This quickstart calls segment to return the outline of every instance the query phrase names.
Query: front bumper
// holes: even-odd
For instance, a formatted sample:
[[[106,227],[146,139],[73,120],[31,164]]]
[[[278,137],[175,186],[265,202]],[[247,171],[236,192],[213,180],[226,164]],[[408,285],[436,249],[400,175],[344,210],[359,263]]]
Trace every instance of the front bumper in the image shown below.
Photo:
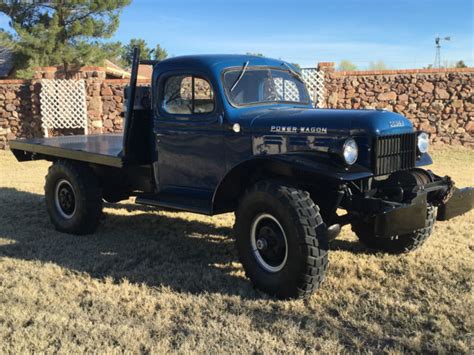
[[[384,237],[388,237],[410,233],[418,229],[426,227],[427,209],[429,205],[438,206],[437,220],[442,221],[448,220],[472,210],[474,206],[474,188],[468,188],[458,189],[453,187],[453,183],[449,177],[439,178],[437,176],[435,181],[421,186],[417,186],[414,190],[414,197],[403,203],[384,200],[379,198],[367,197],[368,196],[353,200],[352,208],[356,213],[352,213],[352,218],[366,218],[373,219],[375,236]]]
[[[466,187],[467,188],[459,189],[455,188],[453,192],[452,196],[446,203],[442,203],[438,208],[437,220],[442,221],[448,220],[455,217],[463,214],[473,209],[474,205],[474,188]]]
[[[409,233],[415,230],[425,227],[427,212],[427,194],[425,193],[413,199],[410,204],[407,204],[389,209],[379,214],[375,215],[375,222],[374,227],[376,236],[387,237]]]

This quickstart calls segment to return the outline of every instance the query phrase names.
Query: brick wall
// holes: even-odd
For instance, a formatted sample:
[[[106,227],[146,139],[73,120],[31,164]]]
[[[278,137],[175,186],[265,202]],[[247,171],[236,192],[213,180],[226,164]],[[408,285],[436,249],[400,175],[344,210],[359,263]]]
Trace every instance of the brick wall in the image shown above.
[[[335,72],[333,63],[321,63],[320,69],[326,71],[326,92],[325,105],[330,108],[383,108],[406,115],[416,127],[430,132],[434,141],[450,144],[461,144],[474,147],[474,102],[472,89],[474,82],[474,68],[450,69],[347,72]],[[40,81],[43,77],[50,79],[64,76],[54,68],[39,68],[33,81],[12,80],[0,80],[0,149],[7,148],[9,140],[19,137],[41,137],[43,134],[41,126],[39,104]],[[85,67],[77,71],[73,77],[85,79],[89,126],[90,133],[101,133],[118,132],[122,131],[123,89],[128,83],[128,79],[107,79],[104,70],[98,67]],[[145,80],[139,85],[149,85]],[[78,132],[58,132],[68,134]]]
[[[326,71],[326,89],[325,106],[329,108],[373,108],[381,108],[400,113],[410,119],[416,128],[430,132],[432,141],[458,145],[474,146],[474,101],[473,97],[474,75],[474,68],[453,69],[432,69],[338,72],[334,71],[334,66],[329,63],[325,63],[320,69]]]

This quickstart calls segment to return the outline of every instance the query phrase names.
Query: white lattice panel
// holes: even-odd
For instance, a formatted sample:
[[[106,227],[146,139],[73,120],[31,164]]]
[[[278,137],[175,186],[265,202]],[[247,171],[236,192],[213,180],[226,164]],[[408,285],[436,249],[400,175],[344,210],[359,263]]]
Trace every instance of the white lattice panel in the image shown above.
[[[300,101],[299,92],[297,87],[294,82],[287,80],[283,80],[283,78],[274,78],[275,90],[278,97],[278,100],[289,101],[299,102]]]
[[[40,103],[42,124],[46,137],[48,134],[48,129],[75,128],[83,128],[87,135],[87,110],[84,80],[45,80],[41,81]]]
[[[302,76],[315,107],[321,108],[324,107],[325,89],[324,76],[324,72],[316,69],[317,68],[306,68],[301,70]]]

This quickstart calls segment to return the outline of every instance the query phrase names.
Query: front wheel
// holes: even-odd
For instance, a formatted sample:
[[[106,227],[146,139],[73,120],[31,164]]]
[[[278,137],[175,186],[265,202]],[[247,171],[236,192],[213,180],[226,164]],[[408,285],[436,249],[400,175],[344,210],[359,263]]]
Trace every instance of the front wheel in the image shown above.
[[[366,245],[367,247],[389,253],[398,254],[410,252],[420,247],[428,238],[431,234],[436,220],[437,208],[431,205],[427,206],[427,215],[425,225],[425,227],[406,234],[393,236],[386,238],[378,237],[374,232],[374,221],[372,220],[365,221],[360,219],[356,220],[352,223],[352,229],[362,243]]]
[[[50,167],[46,178],[45,189],[46,205],[51,221],[57,230],[62,232],[74,234],[88,234],[93,232],[96,228],[99,222],[102,211],[102,192],[97,178],[93,173],[91,169],[86,165],[69,161],[59,160]]]
[[[236,238],[236,246],[246,274],[257,288],[280,299],[297,298],[309,295],[320,285],[324,278],[328,264],[328,243],[327,238],[323,232],[324,226],[319,210],[310,197],[308,192],[292,187],[283,185],[270,181],[266,181],[258,183],[249,190],[243,198],[236,213],[236,223],[234,227]]]

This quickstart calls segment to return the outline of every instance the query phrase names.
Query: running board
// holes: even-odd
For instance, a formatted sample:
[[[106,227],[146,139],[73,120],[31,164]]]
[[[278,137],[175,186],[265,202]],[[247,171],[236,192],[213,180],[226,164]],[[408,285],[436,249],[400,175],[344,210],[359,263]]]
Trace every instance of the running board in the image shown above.
[[[135,203],[143,205],[159,207],[166,209],[196,213],[198,214],[211,215],[211,211],[208,207],[207,201],[193,200],[189,204],[189,200],[184,203],[178,199],[151,197],[137,196],[135,202]]]

